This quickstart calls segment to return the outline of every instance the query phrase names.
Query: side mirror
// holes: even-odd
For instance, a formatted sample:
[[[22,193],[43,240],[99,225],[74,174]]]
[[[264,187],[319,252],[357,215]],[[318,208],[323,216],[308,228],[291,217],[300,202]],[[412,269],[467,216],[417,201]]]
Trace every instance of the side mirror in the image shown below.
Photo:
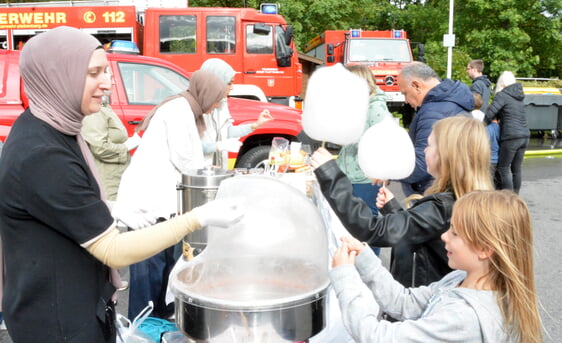
[[[255,23],[254,26],[253,32],[254,34],[263,35],[268,35],[271,31],[271,26],[263,23]]]

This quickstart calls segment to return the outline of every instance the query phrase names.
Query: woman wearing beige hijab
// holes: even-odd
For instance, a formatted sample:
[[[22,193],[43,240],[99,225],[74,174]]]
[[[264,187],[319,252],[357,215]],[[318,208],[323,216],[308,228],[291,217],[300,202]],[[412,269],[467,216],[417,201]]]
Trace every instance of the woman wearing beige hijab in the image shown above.
[[[0,227],[3,243],[6,271],[3,305],[3,311],[9,333],[14,342],[115,342],[112,295],[115,289],[109,281],[110,268],[119,268],[143,260],[176,243],[186,234],[205,225],[227,225],[241,217],[233,202],[213,202],[166,222],[135,232],[120,233],[103,198],[100,185],[96,177],[95,164],[86,144],[79,134],[83,116],[99,111],[103,94],[110,88],[110,80],[105,74],[108,67],[107,58],[99,43],[93,36],[69,27],[60,27],[30,38],[20,54],[20,68],[29,102],[29,108],[16,120],[4,145],[0,167],[0,187],[4,193],[0,200]]]
[[[158,221],[169,220],[178,210],[176,185],[181,181],[183,173],[204,167],[204,157],[201,139],[206,127],[204,118],[218,106],[226,90],[226,85],[210,72],[198,71],[192,74],[188,90],[166,99],[148,114],[136,130],[145,132],[127,170],[123,173],[117,197],[112,213],[125,230],[139,230]],[[147,305],[148,301],[153,301],[154,305],[152,316],[166,318],[173,313],[173,304],[166,307],[165,298],[168,275],[175,263],[173,247],[145,261],[130,266],[128,317],[134,319]]]

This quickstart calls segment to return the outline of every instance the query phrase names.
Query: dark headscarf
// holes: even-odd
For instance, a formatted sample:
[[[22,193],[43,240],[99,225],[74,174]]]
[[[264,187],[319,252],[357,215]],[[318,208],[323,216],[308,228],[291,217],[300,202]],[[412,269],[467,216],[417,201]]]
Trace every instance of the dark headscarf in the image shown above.
[[[80,134],[84,115],[81,110],[82,101],[89,64],[93,53],[96,49],[101,48],[100,42],[91,35],[74,28],[61,26],[33,37],[25,44],[20,55],[19,64],[20,70],[25,86],[25,92],[29,100],[29,106],[32,114],[58,131],[76,138],[84,159],[98,183],[101,192],[100,196],[104,201],[105,198],[93,157],[86,143]]]
[[[206,128],[203,116],[204,113],[208,113],[212,106],[218,102],[224,97],[227,87],[222,80],[210,72],[199,70],[192,74],[190,81],[189,89],[181,93],[169,97],[165,99],[157,106],[149,112],[141,123],[137,126],[136,131],[138,132],[146,130],[155,112],[164,104],[178,97],[185,97],[189,103],[195,119],[199,134],[202,135]]]

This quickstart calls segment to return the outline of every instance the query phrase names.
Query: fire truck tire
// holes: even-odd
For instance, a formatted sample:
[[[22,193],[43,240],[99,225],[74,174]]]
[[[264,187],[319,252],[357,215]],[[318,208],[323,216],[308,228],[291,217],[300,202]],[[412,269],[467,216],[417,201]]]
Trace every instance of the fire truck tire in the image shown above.
[[[269,153],[271,146],[269,145],[261,145],[250,149],[240,157],[238,159],[236,163],[236,168],[253,168],[259,163],[263,161],[268,159]]]

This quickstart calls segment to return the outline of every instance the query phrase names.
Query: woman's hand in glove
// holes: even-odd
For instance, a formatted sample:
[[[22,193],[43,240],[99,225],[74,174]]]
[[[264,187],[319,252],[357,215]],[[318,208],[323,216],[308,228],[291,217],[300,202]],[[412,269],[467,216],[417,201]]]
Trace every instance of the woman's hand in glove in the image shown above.
[[[207,203],[201,206],[194,208],[193,212],[197,218],[202,228],[208,226],[215,226],[225,228],[235,224],[241,220],[244,215],[244,213],[241,208],[240,204],[243,200],[240,198],[222,198]]]
[[[227,138],[229,139],[219,141],[216,143],[218,152],[219,151],[238,152],[242,144],[237,138]]]
[[[129,151],[135,149],[140,144],[141,138],[138,134],[139,133],[133,133],[135,134],[131,137],[129,137],[125,143],[124,143]]]

